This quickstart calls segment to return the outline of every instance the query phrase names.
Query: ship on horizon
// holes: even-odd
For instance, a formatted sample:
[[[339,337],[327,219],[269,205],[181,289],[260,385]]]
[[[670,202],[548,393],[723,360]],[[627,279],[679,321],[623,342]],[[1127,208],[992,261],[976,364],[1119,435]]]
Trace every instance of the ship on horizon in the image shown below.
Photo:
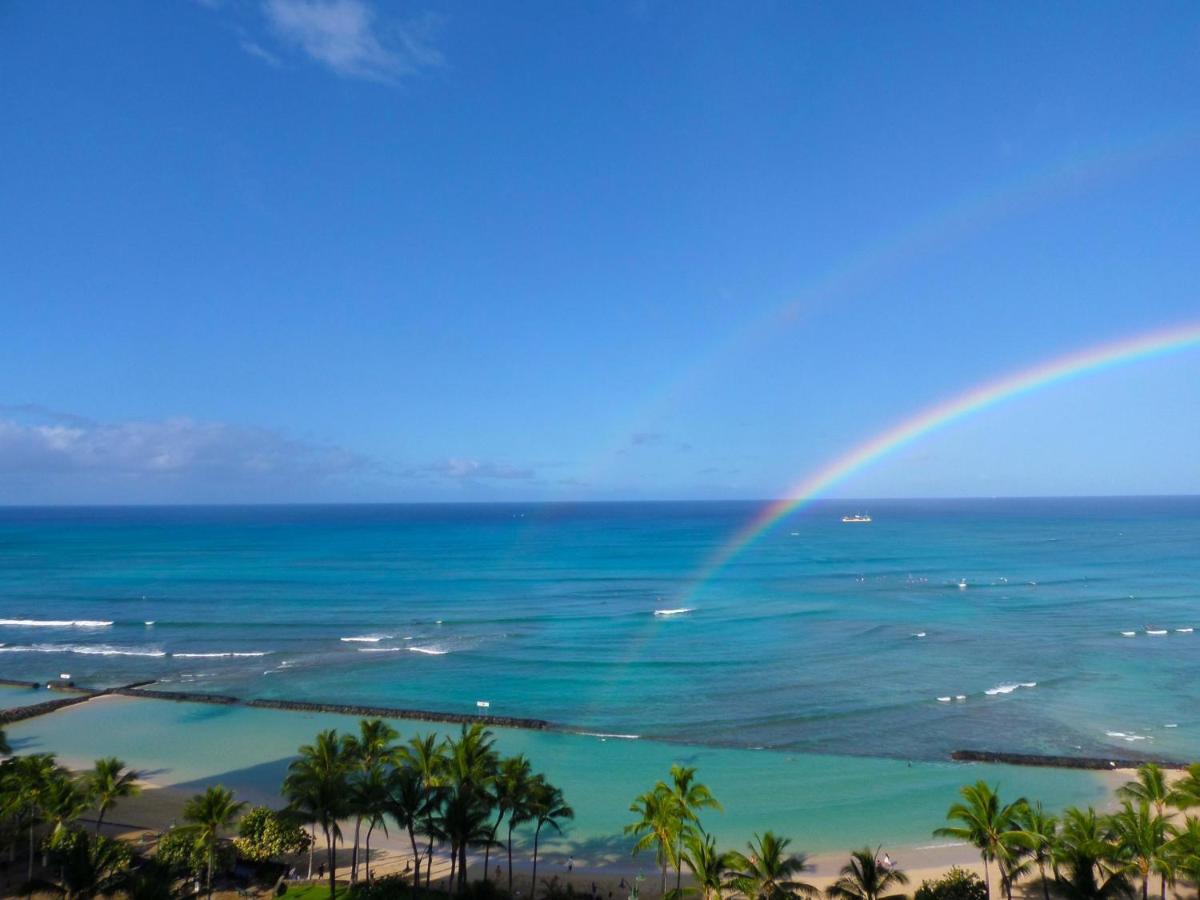
[[[869,514],[854,514],[852,515],[844,515],[841,521],[844,523],[869,523],[873,521]]]

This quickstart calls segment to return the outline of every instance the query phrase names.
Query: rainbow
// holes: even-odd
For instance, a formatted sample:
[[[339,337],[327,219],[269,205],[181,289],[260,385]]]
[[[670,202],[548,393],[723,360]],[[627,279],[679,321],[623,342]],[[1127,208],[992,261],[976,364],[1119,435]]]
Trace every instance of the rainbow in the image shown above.
[[[1200,323],[1190,323],[1084,349],[976,386],[947,400],[929,407],[862,443],[793,486],[784,497],[767,505],[713,554],[693,583],[692,594],[731,560],[788,516],[830,488],[892,453],[956,421],[981,412],[1010,399],[1056,384],[1106,369],[1200,346]]]

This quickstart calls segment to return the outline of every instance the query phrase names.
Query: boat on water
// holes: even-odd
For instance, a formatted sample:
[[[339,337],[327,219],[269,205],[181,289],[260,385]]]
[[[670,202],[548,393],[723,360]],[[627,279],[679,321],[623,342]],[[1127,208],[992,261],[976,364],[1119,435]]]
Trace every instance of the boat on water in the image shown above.
[[[870,515],[862,514],[855,514],[853,515],[847,515],[843,516],[841,521],[844,523],[869,523],[873,520]]]

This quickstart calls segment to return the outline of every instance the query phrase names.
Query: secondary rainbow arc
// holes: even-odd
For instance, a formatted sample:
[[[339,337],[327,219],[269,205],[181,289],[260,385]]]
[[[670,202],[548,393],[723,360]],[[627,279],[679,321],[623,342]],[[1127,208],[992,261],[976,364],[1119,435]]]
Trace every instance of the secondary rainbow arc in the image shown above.
[[[689,594],[693,595],[726,564],[785,518],[839,483],[897,450],[956,421],[983,411],[997,404],[1045,387],[1105,369],[1200,346],[1200,323],[1190,323],[1080,350],[975,386],[947,400],[928,407],[890,428],[870,438],[794,485],[782,498],[767,505],[713,554],[693,582]]]

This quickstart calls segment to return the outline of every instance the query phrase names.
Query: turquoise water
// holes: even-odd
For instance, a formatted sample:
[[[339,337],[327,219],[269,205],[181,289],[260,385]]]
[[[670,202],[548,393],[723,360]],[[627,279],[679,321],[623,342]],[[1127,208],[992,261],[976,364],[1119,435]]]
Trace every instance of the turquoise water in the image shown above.
[[[50,692],[44,689],[36,689],[0,684],[0,709],[7,709],[27,706],[58,699],[65,695]]]
[[[959,747],[1066,753],[1200,755],[1200,634],[1180,630],[1200,625],[1200,498],[1169,499],[886,502],[816,505],[784,523],[705,584],[693,582],[704,561],[759,509],[751,503],[0,510],[0,645],[0,677],[45,679],[66,671],[81,683],[109,684],[155,677],[178,689],[466,711],[485,699],[496,714],[542,717],[583,730],[634,734],[703,745],[937,761]],[[864,507],[875,515],[868,526],[843,525],[839,517]],[[693,607],[674,617],[654,616],[654,609]]]
[[[565,792],[578,817],[558,844],[569,843],[575,854],[592,862],[627,858],[627,843],[620,835],[631,799],[665,775],[672,761],[695,765],[726,809],[705,816],[704,825],[726,845],[744,843],[754,832],[770,828],[793,837],[797,848],[813,852],[843,850],[867,842],[918,845],[935,843],[930,831],[944,823],[944,813],[961,784],[983,776],[1012,799],[1021,794],[1043,800],[1049,807],[1104,802],[1105,790],[1098,778],[1085,772],[865,758],[670,745],[648,740],[606,739],[567,734],[497,729],[498,744],[505,753],[523,752]],[[358,720],[344,716],[107,697],[12,726],[9,737],[17,752],[57,752],[64,761],[83,766],[99,755],[115,754],[161,783],[192,789],[216,781],[235,789],[241,797],[260,802],[273,802],[289,758],[320,729],[355,730]],[[436,730],[437,726],[398,722],[401,733]]]

